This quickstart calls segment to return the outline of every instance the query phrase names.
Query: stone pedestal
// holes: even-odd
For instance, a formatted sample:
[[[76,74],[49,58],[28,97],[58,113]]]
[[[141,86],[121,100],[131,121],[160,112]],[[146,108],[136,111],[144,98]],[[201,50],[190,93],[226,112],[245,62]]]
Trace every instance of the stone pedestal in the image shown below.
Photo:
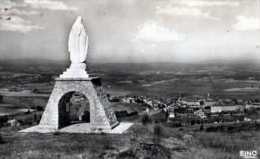
[[[89,101],[90,107],[90,125],[89,123],[90,128],[93,132],[98,131],[106,130],[110,130],[119,124],[114,113],[110,108],[110,104],[104,91],[101,84],[101,79],[97,77],[90,77],[86,78],[56,78],[55,85],[51,94],[48,102],[44,112],[41,119],[39,126],[45,128],[54,130],[58,130],[62,127],[60,119],[61,113],[59,106],[59,103],[63,96],[69,93],[74,92],[78,92],[84,94]]]
[[[89,75],[86,70],[86,64],[84,63],[71,63],[70,67],[68,68],[67,69],[67,70],[62,73],[64,74],[61,74],[59,78],[61,79],[68,78],[72,79],[72,78],[76,79],[81,78],[88,79],[89,77]]]

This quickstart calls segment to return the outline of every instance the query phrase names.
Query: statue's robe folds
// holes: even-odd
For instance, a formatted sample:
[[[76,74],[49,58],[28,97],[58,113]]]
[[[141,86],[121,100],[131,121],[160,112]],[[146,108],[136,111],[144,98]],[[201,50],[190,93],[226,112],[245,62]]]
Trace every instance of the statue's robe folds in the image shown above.
[[[75,23],[74,23],[69,36],[68,47],[68,49],[70,53],[70,59],[72,64],[84,63],[87,57],[88,41],[88,37],[86,33],[85,29],[82,22],[82,18],[80,17],[78,17]]]

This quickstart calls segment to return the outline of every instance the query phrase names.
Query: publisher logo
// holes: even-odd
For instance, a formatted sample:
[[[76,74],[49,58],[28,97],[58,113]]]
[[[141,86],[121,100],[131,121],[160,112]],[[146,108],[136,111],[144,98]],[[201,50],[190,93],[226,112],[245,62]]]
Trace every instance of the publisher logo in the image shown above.
[[[257,159],[257,154],[258,154],[256,150],[247,151],[241,150],[239,154],[241,158],[246,159]]]

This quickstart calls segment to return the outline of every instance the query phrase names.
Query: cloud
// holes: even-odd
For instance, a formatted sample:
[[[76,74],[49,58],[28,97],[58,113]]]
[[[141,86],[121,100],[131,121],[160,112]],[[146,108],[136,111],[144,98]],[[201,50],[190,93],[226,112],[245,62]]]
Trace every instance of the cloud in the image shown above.
[[[23,18],[25,16],[32,15],[36,15],[40,13],[37,11],[31,10],[27,10],[24,8],[22,7],[25,7],[24,3],[19,3],[14,1],[8,0],[4,0],[0,2],[0,30],[3,31],[14,31],[19,32],[26,33],[33,30],[38,30],[43,29],[42,27],[32,24],[32,22]]]
[[[236,1],[228,1],[218,0],[214,1],[210,0],[211,1],[201,0],[182,0],[175,3],[179,4],[184,5],[192,7],[209,7],[222,6],[220,7],[225,6],[235,6],[235,7],[240,5],[240,3]]]
[[[78,9],[74,7],[70,7],[63,2],[59,1],[49,0],[25,0],[23,1],[31,7],[34,8],[46,9],[53,10],[76,10]]]
[[[197,8],[191,7],[177,7],[167,6],[165,7],[157,7],[156,9],[156,13],[161,14],[175,15],[188,16],[196,17],[200,18],[204,18],[214,20],[219,20],[219,18],[215,17],[210,15],[209,12],[204,12],[201,10]]]
[[[172,1],[168,3],[161,3],[165,5],[161,6],[157,6],[156,9],[156,13],[159,14],[164,15],[168,15],[187,16],[191,17],[207,19],[212,20],[220,20],[220,18],[212,15],[212,8],[208,8],[211,7],[223,7],[227,6],[232,7],[236,7],[240,6],[240,2],[238,1],[232,0],[234,1],[220,0],[180,0],[176,1]]]
[[[32,11],[28,10],[30,11],[20,9],[12,8],[9,9],[7,8],[0,10],[0,14],[1,16],[6,15],[6,16],[21,15],[34,15],[41,14],[37,11]]]
[[[1,9],[6,8],[10,8],[17,5],[16,4],[16,3],[10,0],[1,0],[0,5],[0,7]]]
[[[232,27],[234,30],[241,31],[259,30],[260,28],[260,19],[256,18],[257,17],[252,17],[238,16],[237,19],[237,23],[235,23]]]
[[[175,41],[179,41],[184,39],[184,35],[175,31],[174,29],[169,29],[165,27],[161,26],[156,23],[152,21],[148,21],[150,22],[147,22],[140,27],[139,27],[136,37],[135,35],[135,40],[149,42],[166,42]]]
[[[29,10],[25,8],[26,6],[25,4],[20,2],[20,3],[14,1],[8,0],[4,0],[0,2],[0,16],[7,15],[5,16],[10,16],[27,15],[34,15],[39,14],[39,12],[34,10]]]
[[[31,24],[33,23],[27,20],[24,20],[24,19],[18,16],[11,16],[13,17],[6,16],[2,16],[0,22],[0,30],[5,31],[16,31],[24,33],[29,32],[33,30],[40,30],[44,28],[33,24]]]
[[[35,30],[40,30],[44,28],[42,27],[34,24],[29,20],[25,20],[30,18],[30,16],[34,16],[40,14],[40,11],[35,9],[40,9],[57,10],[61,11],[72,10],[76,10],[76,8],[68,6],[68,5],[61,1],[49,0],[25,0],[21,1],[5,0],[1,0],[0,5],[0,30],[3,31],[13,31],[25,33]]]

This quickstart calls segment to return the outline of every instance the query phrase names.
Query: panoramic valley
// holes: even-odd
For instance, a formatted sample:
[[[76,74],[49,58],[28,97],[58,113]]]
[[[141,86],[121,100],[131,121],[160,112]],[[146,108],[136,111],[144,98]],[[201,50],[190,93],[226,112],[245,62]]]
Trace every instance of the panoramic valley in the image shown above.
[[[0,0],[0,159],[260,159],[260,11],[260,0],[75,0]]]
[[[0,158],[45,158],[153,158],[234,158],[238,158],[240,150],[259,150],[260,144],[259,140],[260,122],[260,66],[254,63],[242,62],[238,64],[230,62],[220,62],[188,64],[182,63],[149,63],[145,64],[137,63],[116,63],[96,64],[92,63],[88,64],[88,73],[102,78],[103,87],[119,122],[130,122],[134,124],[124,134],[74,134],[55,132],[47,134],[29,133],[20,133],[19,130],[30,127],[39,123],[42,114],[54,85],[56,79],[66,66],[55,62],[42,63],[38,62],[8,61],[10,62],[1,62],[0,73]]]

